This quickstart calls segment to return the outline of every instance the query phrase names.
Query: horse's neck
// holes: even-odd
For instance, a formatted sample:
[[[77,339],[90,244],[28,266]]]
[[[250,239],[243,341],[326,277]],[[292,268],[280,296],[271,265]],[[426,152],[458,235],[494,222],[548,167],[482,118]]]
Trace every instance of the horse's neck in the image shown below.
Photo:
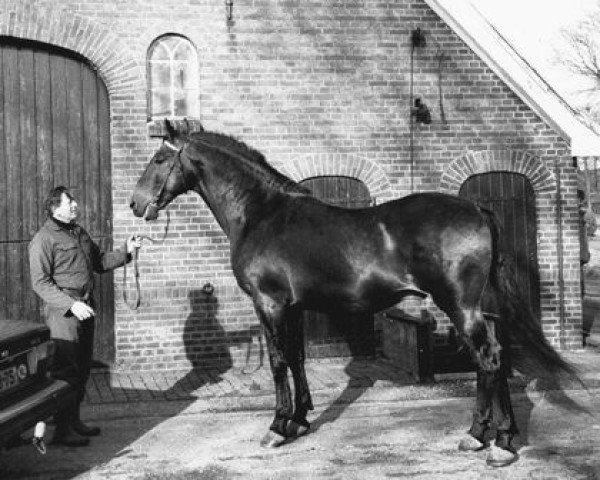
[[[250,223],[256,220],[256,216],[259,212],[264,211],[268,202],[272,202],[277,195],[277,191],[269,187],[259,180],[250,176],[244,177],[244,172],[229,170],[222,165],[207,172],[206,184],[201,185],[198,192],[203,198],[228,238],[237,237],[240,231],[244,229]]]
[[[201,180],[198,180],[198,191],[203,197],[222,228],[230,239],[239,231],[243,230],[270,208],[269,202],[276,202],[289,192],[306,193],[304,189],[269,165],[261,154],[230,138],[205,134],[206,138],[201,135],[193,136],[188,152],[192,159],[196,153],[201,156],[202,170]]]

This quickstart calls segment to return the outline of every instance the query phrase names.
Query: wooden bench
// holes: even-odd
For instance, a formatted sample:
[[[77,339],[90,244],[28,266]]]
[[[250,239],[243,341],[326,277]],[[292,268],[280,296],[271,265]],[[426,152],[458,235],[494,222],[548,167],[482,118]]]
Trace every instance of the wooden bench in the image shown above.
[[[425,383],[434,381],[434,361],[433,332],[435,328],[435,321],[431,315],[426,309],[422,309],[420,317],[412,316],[397,308],[392,308],[383,313],[382,344],[383,356],[391,361],[398,367],[406,372],[417,382]]]
[[[436,328],[436,321],[426,308],[422,308],[420,316],[413,316],[398,308],[393,308],[383,313],[382,344],[382,352],[384,357],[391,361],[394,365],[408,373],[416,382],[423,383],[434,382],[434,374],[474,372],[476,369],[467,350],[460,349],[456,339],[448,344],[440,345],[434,345],[434,332]],[[495,321],[498,317],[494,314],[484,313],[486,319],[495,331]]]

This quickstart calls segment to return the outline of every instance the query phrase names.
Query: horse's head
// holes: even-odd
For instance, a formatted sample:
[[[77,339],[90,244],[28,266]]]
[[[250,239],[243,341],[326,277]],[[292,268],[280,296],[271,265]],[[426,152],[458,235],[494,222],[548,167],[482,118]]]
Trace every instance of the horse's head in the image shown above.
[[[161,146],[154,155],[137,183],[131,199],[130,206],[134,214],[147,220],[155,220],[158,216],[158,211],[164,208],[179,195],[188,191],[184,168],[181,158],[187,135],[177,131],[169,121],[165,120],[167,133]]]

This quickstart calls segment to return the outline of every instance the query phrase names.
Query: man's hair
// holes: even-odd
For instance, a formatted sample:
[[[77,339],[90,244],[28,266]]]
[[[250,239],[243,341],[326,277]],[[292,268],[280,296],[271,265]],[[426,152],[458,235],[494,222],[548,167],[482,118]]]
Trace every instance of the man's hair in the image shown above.
[[[66,186],[58,186],[51,189],[49,193],[45,200],[44,204],[45,210],[48,216],[52,218],[54,209],[61,205],[62,195],[64,192],[70,200],[72,198]]]

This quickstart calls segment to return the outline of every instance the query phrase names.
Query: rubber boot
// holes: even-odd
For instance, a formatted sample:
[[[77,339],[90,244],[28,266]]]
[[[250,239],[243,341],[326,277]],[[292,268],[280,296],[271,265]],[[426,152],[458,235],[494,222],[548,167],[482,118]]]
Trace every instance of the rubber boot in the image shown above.
[[[71,408],[68,408],[55,415],[55,421],[56,425],[52,441],[51,442],[52,445],[62,445],[70,447],[81,447],[89,445],[89,438],[84,437],[76,433],[71,426],[73,414]]]

